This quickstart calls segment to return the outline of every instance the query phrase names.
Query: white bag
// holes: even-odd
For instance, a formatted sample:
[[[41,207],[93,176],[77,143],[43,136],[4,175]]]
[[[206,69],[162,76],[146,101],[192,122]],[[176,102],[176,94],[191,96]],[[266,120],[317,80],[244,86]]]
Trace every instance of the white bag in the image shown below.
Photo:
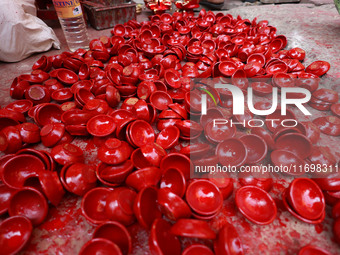
[[[38,52],[43,52],[49,50],[52,46],[57,49],[60,49],[60,43],[53,30],[49,27],[40,19],[36,17],[36,8],[34,4],[34,0],[0,0],[0,60],[7,62],[16,62],[26,58],[32,54]]]

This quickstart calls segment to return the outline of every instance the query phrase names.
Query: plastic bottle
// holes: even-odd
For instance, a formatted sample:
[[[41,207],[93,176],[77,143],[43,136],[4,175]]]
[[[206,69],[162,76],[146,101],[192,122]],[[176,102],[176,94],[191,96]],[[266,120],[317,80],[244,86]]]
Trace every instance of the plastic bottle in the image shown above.
[[[82,11],[79,0],[52,0],[55,8],[62,28],[69,48],[72,52],[80,48],[89,49],[89,39],[84,19]]]

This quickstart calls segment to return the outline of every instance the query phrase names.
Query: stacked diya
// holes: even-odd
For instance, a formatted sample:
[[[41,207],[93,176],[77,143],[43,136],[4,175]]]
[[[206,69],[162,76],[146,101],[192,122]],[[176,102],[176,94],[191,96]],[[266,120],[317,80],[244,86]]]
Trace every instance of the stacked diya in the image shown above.
[[[330,89],[321,88],[313,92],[309,105],[314,108],[321,111],[329,111],[332,105],[338,103],[339,99],[338,93]]]
[[[322,192],[320,188],[312,179],[302,178],[298,178],[293,180],[283,194],[282,197],[285,208],[295,217],[302,221],[312,224],[317,224],[323,221],[325,217],[325,200]]]

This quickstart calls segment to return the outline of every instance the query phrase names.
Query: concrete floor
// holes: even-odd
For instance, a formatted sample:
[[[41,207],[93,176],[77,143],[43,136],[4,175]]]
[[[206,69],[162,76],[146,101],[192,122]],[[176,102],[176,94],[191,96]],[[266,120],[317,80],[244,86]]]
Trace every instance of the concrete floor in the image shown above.
[[[240,15],[244,18],[252,19],[255,17],[268,20],[271,25],[277,27],[278,33],[286,35],[288,39],[288,48],[297,47],[305,48],[306,54],[305,66],[316,60],[325,60],[331,63],[331,68],[325,79],[340,78],[340,16],[329,0],[309,0],[307,4],[263,5],[258,3],[250,4],[233,1],[225,3],[232,9],[224,12],[235,16]],[[303,223],[295,219],[287,212],[281,209],[280,195],[286,184],[277,182],[273,195],[279,206],[279,213],[277,219],[270,225],[264,227],[250,224],[235,210],[233,202],[229,199],[226,203],[223,212],[211,223],[216,228],[225,220],[235,222],[245,248],[246,254],[297,254],[300,247],[310,243],[324,248],[334,254],[340,254],[340,249],[332,240],[331,227],[332,221],[328,215],[324,223],[315,226]],[[33,239],[23,254],[76,254],[84,243],[91,238],[93,229],[79,213],[80,199],[69,195],[58,208],[51,208],[46,222],[34,230]],[[4,106],[13,100],[9,98],[9,88],[13,79],[21,74],[30,72],[32,65],[42,54],[37,54],[18,63],[0,63],[0,105]],[[132,234],[135,246],[132,254],[148,254],[146,239],[148,233],[135,226],[129,228]],[[88,160],[95,158],[95,148],[92,144],[76,141],[84,150]],[[54,29],[63,46],[61,50],[52,50],[43,54],[48,55],[58,54],[67,49],[60,27]],[[99,31],[89,28],[89,34],[91,38],[97,38],[102,35],[110,35],[110,29]],[[339,153],[339,138],[332,138],[325,144],[334,149],[334,153]],[[139,21],[145,20],[147,14],[143,13],[137,17]],[[333,88],[340,92],[339,87],[334,85]]]

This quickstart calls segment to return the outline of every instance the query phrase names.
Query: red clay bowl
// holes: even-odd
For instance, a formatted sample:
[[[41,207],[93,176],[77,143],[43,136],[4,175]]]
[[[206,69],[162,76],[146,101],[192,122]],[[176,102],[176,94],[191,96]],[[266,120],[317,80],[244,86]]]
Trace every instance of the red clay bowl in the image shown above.
[[[225,166],[231,165],[232,166],[240,166],[245,163],[247,156],[247,150],[245,146],[241,140],[236,138],[230,138],[218,144],[216,148],[216,156],[217,156],[220,163]]]
[[[99,159],[105,163],[115,165],[120,164],[127,160],[130,156],[132,152],[132,148],[131,147],[127,142],[114,138],[109,138],[111,139],[106,140],[104,146],[100,147],[97,155]]]
[[[187,119],[188,117],[187,112],[180,104],[176,103],[172,104],[169,104],[168,107],[181,116],[182,116],[183,119]]]
[[[339,136],[340,134],[340,118],[335,116],[329,116],[325,117],[320,117],[313,120],[313,123],[319,128],[321,132],[327,135],[335,136]]]
[[[65,165],[68,163],[73,163],[77,162],[82,163],[84,162],[84,157],[83,152],[79,147],[69,143],[65,143],[65,144],[58,145],[54,147],[51,151],[51,155],[55,161],[61,165]]]
[[[60,104],[68,101],[72,100],[73,96],[73,93],[71,89],[69,88],[61,88],[63,89],[59,89],[52,92],[51,97],[53,100]]]
[[[78,81],[78,77],[76,73],[70,70],[61,68],[63,69],[59,69],[57,73],[57,79],[64,84],[70,86],[77,82]]]
[[[169,168],[165,171],[164,171],[160,181],[160,188],[169,188],[172,192],[181,197],[183,197],[185,193],[186,189],[186,180],[184,175],[181,171],[176,168]]]
[[[33,226],[37,226],[41,224],[45,219],[47,215],[48,211],[48,205],[46,200],[43,194],[37,190],[29,187],[25,187],[15,193],[11,198],[10,203],[8,208],[8,212],[10,216],[22,215],[28,218],[32,222]]]
[[[116,186],[124,182],[126,178],[132,171],[134,167],[131,161],[132,160],[126,160],[126,161],[120,164],[116,165],[109,165],[102,162],[102,163],[98,164],[97,168],[96,169],[96,175],[99,180],[104,184],[110,186]]]
[[[151,186],[156,186],[158,183],[161,177],[161,172],[159,168],[155,167],[145,167],[147,168],[143,168],[131,173],[127,178],[125,182],[126,184],[127,185],[139,191],[146,187]]]
[[[266,142],[268,150],[274,150],[275,148],[275,143],[273,139],[271,134],[268,131],[261,127],[255,127],[251,129],[251,134],[254,134],[259,136],[262,137],[265,142]]]
[[[333,90],[324,88],[322,88],[313,92],[312,96],[319,100],[323,101],[326,103],[337,103],[339,100],[339,96],[337,92]]]
[[[179,219],[171,228],[171,233],[178,236],[185,237],[193,238],[206,239],[214,239],[217,237],[216,236],[215,232],[211,229],[209,225],[206,221],[193,219]]]
[[[326,214],[324,210],[323,213],[321,217],[315,220],[311,220],[304,218],[295,211],[294,210],[289,203],[288,198],[287,200],[288,192],[286,191],[285,190],[282,194],[282,199],[284,207],[295,217],[300,220],[307,223],[312,224],[320,224],[324,219]]]
[[[82,163],[71,163],[64,166],[63,167],[60,173],[60,179],[65,189],[74,194],[79,196],[83,196],[87,192],[96,186],[97,180],[95,173],[95,167],[93,166]]]
[[[174,193],[168,188],[162,188],[158,190],[157,201],[160,211],[168,218],[175,221],[181,218],[190,218],[191,214],[191,211],[189,207],[183,199]]]
[[[164,77],[166,84],[171,88],[175,88],[173,89],[179,88],[181,87],[181,83],[180,76],[179,72],[175,70],[170,68],[170,69],[165,70]]]
[[[105,212],[107,216],[108,216],[110,220],[117,221],[126,226],[131,224],[135,221],[135,217],[133,211],[133,206],[136,196],[136,192],[129,188],[125,187],[118,187],[111,191],[107,197],[106,201]]]
[[[162,217],[162,213],[159,211],[157,201],[157,190],[156,188],[152,186],[148,186],[139,191],[135,199],[134,204],[133,210],[136,217],[138,221],[141,226],[147,229],[150,229],[154,220]]]
[[[232,61],[223,61],[219,64],[218,68],[221,73],[222,74],[227,77],[231,77],[235,72],[237,69],[237,68],[236,64]]]
[[[61,201],[65,193],[65,192],[59,178],[59,176],[57,172],[53,172],[53,170],[49,171],[41,171],[39,174],[39,181],[43,191],[45,195],[51,203],[55,206],[57,206]]]
[[[179,129],[175,126],[170,126],[168,127],[167,127],[160,132],[157,137],[156,142],[158,144],[164,149],[170,149],[177,145],[179,139],[180,133]]]
[[[26,154],[20,154],[13,157],[8,160],[3,164],[2,177],[2,181],[9,187],[16,189],[21,189],[25,185],[25,181],[32,177],[37,177],[40,172],[45,170],[45,166],[43,161],[37,157],[32,155]]]
[[[192,244],[188,246],[184,249],[182,255],[199,255],[197,254],[204,255],[214,255],[210,248],[202,244]]]
[[[30,87],[26,89],[25,94],[25,98],[32,101],[34,105],[35,105],[43,103],[49,103],[51,99],[50,96],[50,92],[47,87],[41,85],[35,84],[36,85],[31,85]]]
[[[285,150],[274,150],[271,154],[271,159],[272,163],[276,166],[279,166],[288,167],[289,171],[283,172],[290,175],[294,175],[296,176],[304,174],[304,171],[300,171],[300,167],[304,166],[305,165],[305,161],[301,158],[295,154],[289,151]]]
[[[4,109],[7,109],[20,112],[24,114],[26,114],[29,110],[29,109],[33,107],[33,102],[29,100],[21,99],[23,100],[18,100],[11,103],[7,105]]]
[[[156,219],[153,223],[151,229],[150,235],[149,238],[149,246],[151,254],[159,255],[163,254],[172,255],[181,255],[181,244],[179,240],[175,235],[171,233],[171,224],[166,221],[163,219]]]
[[[71,110],[65,111],[61,116],[61,118],[62,122],[66,125],[73,125],[86,124],[89,119],[91,119],[92,116],[93,118],[93,114],[89,112],[84,111],[84,110],[77,109],[73,109]]]
[[[129,136],[133,144],[137,147],[141,147],[145,145],[150,143],[154,143],[155,139],[155,134],[153,129],[151,125],[145,121],[141,120],[137,120],[133,122],[132,123],[129,130]]]
[[[101,238],[94,238],[84,244],[79,253],[79,255],[92,255],[96,254],[107,255],[122,255],[122,253],[118,245],[107,239]]]
[[[54,124],[48,124],[43,127],[40,132],[42,142],[44,146],[48,147],[52,147],[54,146],[61,140],[65,133],[65,125],[61,123],[56,123]]]
[[[319,76],[321,76],[328,72],[328,71],[330,68],[330,64],[328,62],[324,61],[316,61],[312,63],[307,67],[306,68],[306,73],[310,73]]]
[[[250,135],[245,135],[239,138],[241,139],[247,150],[247,157],[245,163],[250,164],[254,164],[259,162],[263,160],[267,154],[268,148],[267,150],[267,145],[264,139],[257,135],[253,134],[248,134]]]
[[[15,189],[10,188],[4,184],[0,184],[0,215],[2,215],[6,213],[7,212],[10,200],[10,199],[12,196],[16,191]]]
[[[17,127],[15,126],[10,126],[3,128],[1,131],[1,151],[3,151],[7,154],[15,153],[16,152],[21,149],[23,145],[22,143],[22,139],[20,135],[20,133]]]
[[[155,143],[150,143],[140,148],[144,158],[153,166],[159,167],[161,161],[163,157],[167,154],[165,150],[159,145]]]
[[[107,198],[111,191],[111,189],[102,187],[98,187],[90,190],[86,193],[82,199],[81,204],[81,209],[82,213],[88,221],[89,221],[93,224],[99,224],[107,222],[109,219],[105,212],[105,208],[107,203]]]
[[[160,164],[160,168],[162,173],[164,173],[167,169],[171,168],[175,168],[181,171],[183,174],[186,180],[188,180],[190,176],[190,174],[193,170],[193,165],[190,159],[186,156],[180,153],[170,153],[163,158]]]
[[[261,96],[265,96],[270,95],[272,94],[273,86],[267,83],[263,82],[253,82],[251,85],[252,88],[255,95]]]
[[[238,175],[238,179],[241,185],[244,186],[256,186],[268,192],[272,189],[273,185],[273,179],[270,173],[266,172],[260,172],[262,167],[261,165],[254,165],[255,169],[259,171],[253,172],[240,172]]]
[[[272,223],[276,217],[277,212],[277,208],[275,202],[271,196],[264,190],[255,186],[242,186],[236,193],[235,198],[236,204],[241,213],[250,221],[256,224],[264,225]]]
[[[312,151],[312,145],[309,139],[305,136],[301,134],[297,133],[289,133],[281,136],[276,140],[275,145],[276,149],[281,150],[286,150],[291,152],[295,154],[299,157],[303,159],[307,158],[310,155]]]
[[[318,127],[313,123],[309,121],[304,121],[306,122],[301,122],[301,123],[304,127],[306,131],[306,136],[311,142],[313,144],[317,143],[320,137],[320,133],[321,133]]]
[[[307,245],[300,249],[298,255],[331,255],[331,253],[321,248],[315,246],[309,245]]]
[[[106,239],[116,244],[124,255],[130,254],[132,249],[132,243],[130,234],[126,228],[126,227],[121,224],[117,222],[111,221],[112,222],[107,222],[100,225],[96,227],[93,234],[93,238],[101,238]]]
[[[40,142],[41,138],[40,135],[40,131],[39,127],[35,124],[29,122],[25,122],[17,126],[18,129],[23,142],[33,144],[31,143],[36,143]]]
[[[0,229],[0,248],[3,254],[16,254],[23,249],[29,240],[33,229],[31,221],[27,218],[23,216],[13,216],[15,217],[10,217],[1,222]]]
[[[138,148],[134,150],[131,155],[131,160],[135,168],[136,167],[138,169],[146,168],[148,167],[152,167],[152,165],[144,156],[142,152],[141,148]]]
[[[115,131],[116,127],[114,120],[115,119],[108,115],[96,115],[89,120],[86,125],[88,131],[91,135],[99,137],[107,136],[111,134]]]
[[[179,152],[191,158],[198,158],[203,156],[211,149],[209,144],[203,143],[195,143],[181,148]]]
[[[325,210],[325,200],[322,191],[316,183],[310,179],[304,178],[299,178],[293,180],[290,184],[286,199],[288,199],[289,203],[296,212],[304,218],[311,220],[315,220],[321,217]]]
[[[225,124],[215,124],[213,120],[209,121],[204,128],[205,136],[209,142],[214,143],[219,143],[231,138],[235,135],[236,131],[236,127],[235,125]]]
[[[163,91],[154,91],[150,96],[150,103],[158,110],[163,110],[168,109],[168,105],[173,103],[172,99],[168,93]]]
[[[61,121],[61,116],[63,113],[63,112],[59,105],[55,104],[51,104],[47,103],[49,104],[44,104],[39,107],[36,109],[34,118],[36,123],[41,126],[48,125],[46,124],[60,123]]]
[[[187,188],[186,193],[186,200],[192,210],[201,215],[209,215],[214,214],[219,211],[222,207],[223,203],[223,199],[222,194],[217,186],[212,182],[208,180],[200,179],[202,180],[195,180],[190,183]]]
[[[242,255],[244,254],[243,250],[243,246],[237,231],[233,225],[227,222],[226,223],[223,227],[219,232],[216,240],[214,243],[214,250],[216,254],[229,254]]]

